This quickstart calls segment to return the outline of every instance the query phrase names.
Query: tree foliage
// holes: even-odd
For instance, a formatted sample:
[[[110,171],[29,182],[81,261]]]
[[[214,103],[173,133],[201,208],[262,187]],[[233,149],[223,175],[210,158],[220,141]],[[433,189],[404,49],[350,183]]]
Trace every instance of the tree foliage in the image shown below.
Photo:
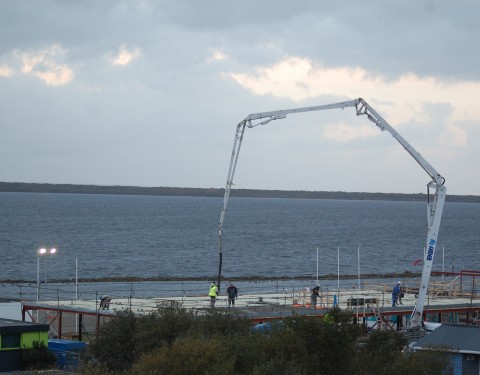
[[[56,355],[49,351],[44,342],[40,342],[35,340],[30,348],[22,348],[21,352],[22,358],[22,370],[41,370],[50,369],[54,367],[56,360]]]
[[[400,375],[407,374],[449,374],[449,360],[446,354],[433,352],[419,353],[404,353],[406,341],[401,334],[391,331],[380,331],[372,333],[362,346],[360,327],[351,323],[351,313],[336,308],[329,311],[330,320],[304,317],[291,317],[278,324],[272,324],[268,330],[254,331],[249,320],[238,316],[231,311],[213,309],[200,314],[181,309],[168,308],[149,315],[136,317],[131,314],[125,313],[108,323],[100,332],[98,339],[90,347],[89,365],[83,368],[82,375],[116,374],[135,375],[145,374],[158,375],[174,374],[217,375],[326,375],[357,374],[361,375],[380,374]]]

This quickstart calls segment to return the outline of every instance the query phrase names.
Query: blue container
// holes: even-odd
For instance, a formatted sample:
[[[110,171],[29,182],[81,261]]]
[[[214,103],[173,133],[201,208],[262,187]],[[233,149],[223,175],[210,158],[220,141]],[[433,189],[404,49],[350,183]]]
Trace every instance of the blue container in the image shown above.
[[[252,327],[252,330],[259,332],[260,331],[270,331],[272,327],[271,323],[258,323]]]
[[[48,339],[48,349],[55,354],[57,359],[56,366],[57,368],[67,370],[74,370],[78,368],[80,357],[81,352],[86,348],[86,343],[80,341],[63,339]]]

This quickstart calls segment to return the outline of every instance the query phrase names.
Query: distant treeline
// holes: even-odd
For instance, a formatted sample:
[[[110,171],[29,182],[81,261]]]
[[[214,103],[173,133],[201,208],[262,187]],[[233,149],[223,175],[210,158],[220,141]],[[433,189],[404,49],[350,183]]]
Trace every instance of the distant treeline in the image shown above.
[[[223,197],[225,189],[221,188],[197,188],[175,187],[151,187],[84,185],[66,184],[22,183],[0,182],[0,192],[26,192],[49,193],[94,194],[135,195],[176,196],[209,197]],[[424,201],[427,199],[426,194],[373,193],[359,192],[348,192],[338,191],[334,192],[318,191],[300,191],[244,189],[232,189],[230,196],[235,197],[278,198],[326,199],[361,200],[411,201]],[[447,201],[452,202],[457,202],[480,203],[480,196],[468,195],[447,195]]]

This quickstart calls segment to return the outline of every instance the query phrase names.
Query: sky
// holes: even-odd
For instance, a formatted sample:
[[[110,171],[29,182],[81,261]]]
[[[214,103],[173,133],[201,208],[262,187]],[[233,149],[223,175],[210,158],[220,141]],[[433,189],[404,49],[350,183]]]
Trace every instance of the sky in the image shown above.
[[[128,1],[0,0],[0,181],[10,182],[216,188],[225,187],[237,124],[252,113],[328,104],[362,98],[379,114],[446,179],[447,194],[480,196],[480,30],[478,1],[415,0],[397,1],[246,0],[238,3],[222,0]],[[381,131],[364,116],[357,116],[354,107],[292,115],[245,131],[232,188],[327,191],[406,193],[425,193],[431,178],[387,131]]]

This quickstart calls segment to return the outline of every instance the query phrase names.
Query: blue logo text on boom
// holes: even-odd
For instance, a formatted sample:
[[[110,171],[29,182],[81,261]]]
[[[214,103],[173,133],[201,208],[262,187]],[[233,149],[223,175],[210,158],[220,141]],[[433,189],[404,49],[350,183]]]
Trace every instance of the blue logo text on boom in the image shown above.
[[[435,245],[436,241],[432,239],[431,239],[429,243],[427,255],[427,257],[426,259],[430,261],[432,260],[434,251],[435,249]]]

